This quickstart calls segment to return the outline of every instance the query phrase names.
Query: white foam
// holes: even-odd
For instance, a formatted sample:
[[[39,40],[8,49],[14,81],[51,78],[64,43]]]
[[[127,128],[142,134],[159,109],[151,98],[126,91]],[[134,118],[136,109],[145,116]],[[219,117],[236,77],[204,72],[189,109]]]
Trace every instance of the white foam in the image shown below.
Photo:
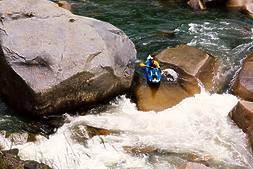
[[[176,71],[172,69],[165,69],[163,70],[162,71],[162,75],[166,77],[167,79],[167,81],[177,81],[178,77],[178,75]]]
[[[202,93],[186,99],[177,105],[171,108],[158,113],[152,112],[142,112],[137,110],[135,104],[131,103],[130,100],[124,97],[120,97],[114,108],[112,108],[100,114],[74,117],[69,116],[70,123],[65,124],[53,135],[48,139],[41,137],[34,143],[28,143],[15,146],[20,149],[20,154],[23,159],[28,159],[40,161],[48,164],[56,169],[81,169],[85,168],[89,169],[118,168],[152,168],[156,165],[166,164],[172,168],[174,164],[170,161],[158,161],[157,164],[149,162],[147,156],[132,156],[126,153],[122,147],[128,145],[128,146],[143,145],[156,147],[167,152],[182,153],[195,153],[204,155],[208,155],[217,161],[230,165],[242,166],[248,168],[252,168],[253,160],[249,150],[247,148],[248,144],[245,134],[232,123],[227,116],[229,112],[235,105],[238,101],[236,97],[227,94],[221,95],[216,94],[210,95],[206,93]],[[107,136],[96,136],[88,140],[87,144],[82,144],[73,138],[72,128],[81,124],[87,124],[92,126],[116,130],[120,133]],[[1,138],[1,141],[7,139]]]

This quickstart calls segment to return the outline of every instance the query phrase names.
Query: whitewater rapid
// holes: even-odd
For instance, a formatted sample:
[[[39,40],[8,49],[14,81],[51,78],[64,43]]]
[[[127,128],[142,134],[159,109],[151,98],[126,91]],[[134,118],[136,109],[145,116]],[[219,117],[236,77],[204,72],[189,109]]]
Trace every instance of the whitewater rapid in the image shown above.
[[[37,136],[37,141],[22,144],[12,145],[12,148],[18,148],[22,159],[36,160],[47,164],[51,166],[55,169],[76,169],[133,168],[166,168],[171,169],[176,168],[186,160],[188,155],[194,155],[201,159],[206,159],[210,165],[216,168],[233,168],[237,169],[242,168],[248,169],[253,168],[253,158],[245,134],[229,119],[228,114],[238,101],[235,96],[227,94],[214,94],[202,93],[186,99],[177,105],[171,108],[158,113],[152,112],[141,112],[136,109],[136,105],[124,96],[119,97],[116,101],[112,102],[108,108],[99,114],[91,114],[83,116],[72,116],[66,115],[66,123],[58,129],[56,133],[52,135],[48,139],[42,136]],[[104,136],[96,136],[86,141],[76,137],[75,128],[78,128],[79,132],[85,132],[85,125],[108,129],[115,131],[112,135]],[[159,151],[154,154],[130,155],[122,148],[125,146],[142,147],[149,146],[157,148]],[[1,136],[0,141],[1,145],[8,149],[11,147],[11,141]]]

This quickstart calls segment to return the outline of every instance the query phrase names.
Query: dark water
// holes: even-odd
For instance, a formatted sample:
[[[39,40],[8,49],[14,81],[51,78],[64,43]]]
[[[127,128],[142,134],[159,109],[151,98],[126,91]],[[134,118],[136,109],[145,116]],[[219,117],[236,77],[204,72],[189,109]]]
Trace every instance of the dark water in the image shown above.
[[[157,52],[167,47],[173,47],[180,44],[188,44],[208,51],[218,57],[223,61],[225,68],[223,73],[228,73],[232,77],[234,72],[239,68],[240,62],[245,56],[245,54],[253,50],[253,20],[251,20],[244,15],[237,12],[229,12],[224,9],[210,9],[206,11],[194,12],[185,3],[177,3],[169,1],[147,0],[72,0],[73,13],[84,16],[91,17],[108,22],[123,30],[131,39],[135,43],[139,58],[145,58],[148,54]],[[11,112],[2,102],[0,108],[0,130],[9,130],[13,132],[33,129],[35,125],[43,131],[47,129],[47,125],[41,120],[33,122],[26,117],[18,117]]]
[[[188,7],[186,3],[166,0],[136,0],[132,1],[126,0],[72,0],[73,9],[73,13],[80,15],[94,18],[111,23],[125,32],[135,44],[138,54],[138,58],[143,59],[149,54],[158,52],[167,47],[174,47],[180,44],[188,44],[205,50],[217,57],[221,60],[223,66],[220,70],[220,76],[227,76],[227,84],[224,90],[225,91],[229,90],[231,82],[235,73],[240,67],[241,61],[249,52],[253,51],[253,20],[249,19],[246,15],[233,11],[229,11],[224,8],[211,8],[206,11],[193,11]]]
[[[244,15],[237,12],[229,12],[224,9],[210,9],[206,11],[194,12],[184,3],[177,3],[170,1],[160,0],[135,0],[131,1],[127,0],[87,0],[83,1],[79,0],[72,0],[73,8],[73,13],[81,15],[91,17],[104,21],[109,22],[123,30],[132,40],[135,44],[140,58],[144,58],[147,54],[156,52],[167,47],[173,47],[179,44],[193,43],[192,45],[205,49],[221,57],[236,57],[239,46],[243,44],[248,44],[252,42],[252,35],[253,21],[249,19]],[[243,48],[244,50],[239,53],[244,53],[251,49],[252,51],[252,43],[248,46]],[[218,38],[213,40],[212,37]]]

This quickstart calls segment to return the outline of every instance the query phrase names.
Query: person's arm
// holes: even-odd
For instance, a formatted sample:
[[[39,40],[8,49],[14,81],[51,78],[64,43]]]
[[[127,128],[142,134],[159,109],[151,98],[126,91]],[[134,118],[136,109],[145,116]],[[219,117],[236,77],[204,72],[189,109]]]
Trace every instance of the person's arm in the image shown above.
[[[154,61],[154,63],[159,70],[160,68],[160,66],[158,62],[156,61]]]

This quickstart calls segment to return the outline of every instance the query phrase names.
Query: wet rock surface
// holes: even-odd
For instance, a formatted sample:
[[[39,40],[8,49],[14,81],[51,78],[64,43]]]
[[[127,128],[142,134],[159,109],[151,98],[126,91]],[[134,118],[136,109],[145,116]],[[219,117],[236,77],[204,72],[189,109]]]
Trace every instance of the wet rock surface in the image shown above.
[[[37,161],[32,161],[28,160],[24,161],[19,158],[18,153],[18,149],[11,149],[13,150],[4,151],[0,152],[0,163],[1,169],[51,169],[50,167],[44,164],[36,162]]]
[[[113,133],[114,132],[107,129],[99,128],[91,126],[85,124],[81,124],[79,125],[74,126],[71,128],[72,138],[78,142],[86,144],[86,141],[91,138],[95,136],[104,136],[109,135]]]
[[[251,55],[248,55],[246,59],[245,59],[241,69],[238,74],[236,78],[235,82],[232,89],[233,93],[238,96],[245,100],[252,101],[253,101],[253,53],[249,54]]]
[[[239,127],[248,135],[250,142],[253,148],[253,102],[246,101],[242,100],[241,99],[238,103],[230,113],[230,115],[233,120],[238,126]]]
[[[57,4],[44,0],[28,1],[30,0],[1,0],[0,4],[1,20],[2,24],[0,26],[1,32],[0,37],[1,41],[0,60],[0,92],[6,103],[16,110],[23,113],[35,115],[42,115],[61,112],[71,111],[80,107],[87,108],[99,102],[105,101],[119,94],[123,93],[129,89],[133,75],[133,68],[128,66],[129,62],[136,57],[136,51],[134,45],[122,31],[108,23],[85,17],[74,15],[65,9],[59,8]]]

